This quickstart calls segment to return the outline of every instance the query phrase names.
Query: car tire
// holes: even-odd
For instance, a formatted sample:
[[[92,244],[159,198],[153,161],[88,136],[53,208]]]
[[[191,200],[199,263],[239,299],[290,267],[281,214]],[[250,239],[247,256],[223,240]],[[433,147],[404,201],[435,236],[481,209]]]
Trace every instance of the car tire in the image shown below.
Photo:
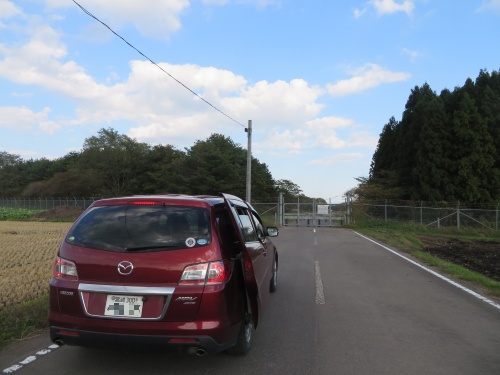
[[[272,277],[270,283],[270,292],[275,292],[277,288],[278,274],[277,275],[278,269],[278,264],[276,258],[275,259],[273,263],[272,273]]]
[[[226,352],[231,355],[246,355],[250,349],[252,345],[253,339],[253,335],[254,327],[252,319],[250,315],[247,315],[241,325],[236,344],[232,347],[227,350]]]

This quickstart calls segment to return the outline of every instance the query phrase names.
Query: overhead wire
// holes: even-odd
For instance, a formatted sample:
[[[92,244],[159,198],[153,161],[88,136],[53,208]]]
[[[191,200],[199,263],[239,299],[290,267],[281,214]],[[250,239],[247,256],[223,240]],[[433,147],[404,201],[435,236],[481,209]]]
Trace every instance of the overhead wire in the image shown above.
[[[241,126],[246,130],[246,126],[244,125],[227,114],[209,102],[200,95],[191,89],[186,85],[172,75],[150,58],[143,53],[133,45],[120,35],[112,29],[112,28],[95,16],[76,1],[72,0],[82,11],[95,20],[100,23],[108,29],[115,35],[119,38],[138,53],[149,61],[163,72],[194,95],[201,100],[226,117]]]

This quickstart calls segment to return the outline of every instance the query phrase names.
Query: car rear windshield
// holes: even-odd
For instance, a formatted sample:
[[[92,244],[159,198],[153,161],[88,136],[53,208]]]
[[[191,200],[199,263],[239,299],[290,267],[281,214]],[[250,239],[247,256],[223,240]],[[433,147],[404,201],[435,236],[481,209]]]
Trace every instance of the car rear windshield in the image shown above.
[[[182,206],[144,205],[120,205],[118,206],[101,206],[92,208],[81,218],[77,222],[66,237],[65,241],[73,245],[96,249],[115,251],[140,252],[157,251],[205,246],[211,243],[211,236],[209,210],[205,208]]]

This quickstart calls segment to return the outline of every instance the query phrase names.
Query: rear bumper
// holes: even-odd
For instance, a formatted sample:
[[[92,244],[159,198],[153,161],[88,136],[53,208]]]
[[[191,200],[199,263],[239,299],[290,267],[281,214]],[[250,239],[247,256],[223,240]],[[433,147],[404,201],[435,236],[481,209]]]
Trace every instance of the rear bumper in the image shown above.
[[[162,350],[172,348],[181,351],[194,348],[199,348],[208,353],[217,353],[225,350],[235,345],[242,322],[238,320],[234,321],[226,315],[219,319],[186,321],[151,321],[108,319],[65,315],[51,309],[49,313],[50,339],[54,343],[88,347],[110,348],[112,349],[126,346],[143,347],[150,349],[158,348]]]
[[[142,350],[161,350],[198,353],[199,354],[211,353],[212,354],[221,352],[230,348],[235,345],[237,337],[221,344],[217,342],[211,337],[204,336],[154,335],[122,334],[95,332],[50,326],[50,337],[51,341],[59,345],[69,345],[113,350],[133,347]]]

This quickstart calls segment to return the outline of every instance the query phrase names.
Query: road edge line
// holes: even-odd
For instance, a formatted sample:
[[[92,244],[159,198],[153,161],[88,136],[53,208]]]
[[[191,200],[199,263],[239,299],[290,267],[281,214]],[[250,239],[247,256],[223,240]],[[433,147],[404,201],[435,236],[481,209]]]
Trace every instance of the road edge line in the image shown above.
[[[388,247],[377,242],[372,239],[361,234],[355,231],[352,231],[357,235],[373,243],[398,256],[422,269],[428,272],[454,286],[479,299],[487,303],[500,311],[500,305],[491,300],[468,288],[442,275],[403,255],[393,250]]]

